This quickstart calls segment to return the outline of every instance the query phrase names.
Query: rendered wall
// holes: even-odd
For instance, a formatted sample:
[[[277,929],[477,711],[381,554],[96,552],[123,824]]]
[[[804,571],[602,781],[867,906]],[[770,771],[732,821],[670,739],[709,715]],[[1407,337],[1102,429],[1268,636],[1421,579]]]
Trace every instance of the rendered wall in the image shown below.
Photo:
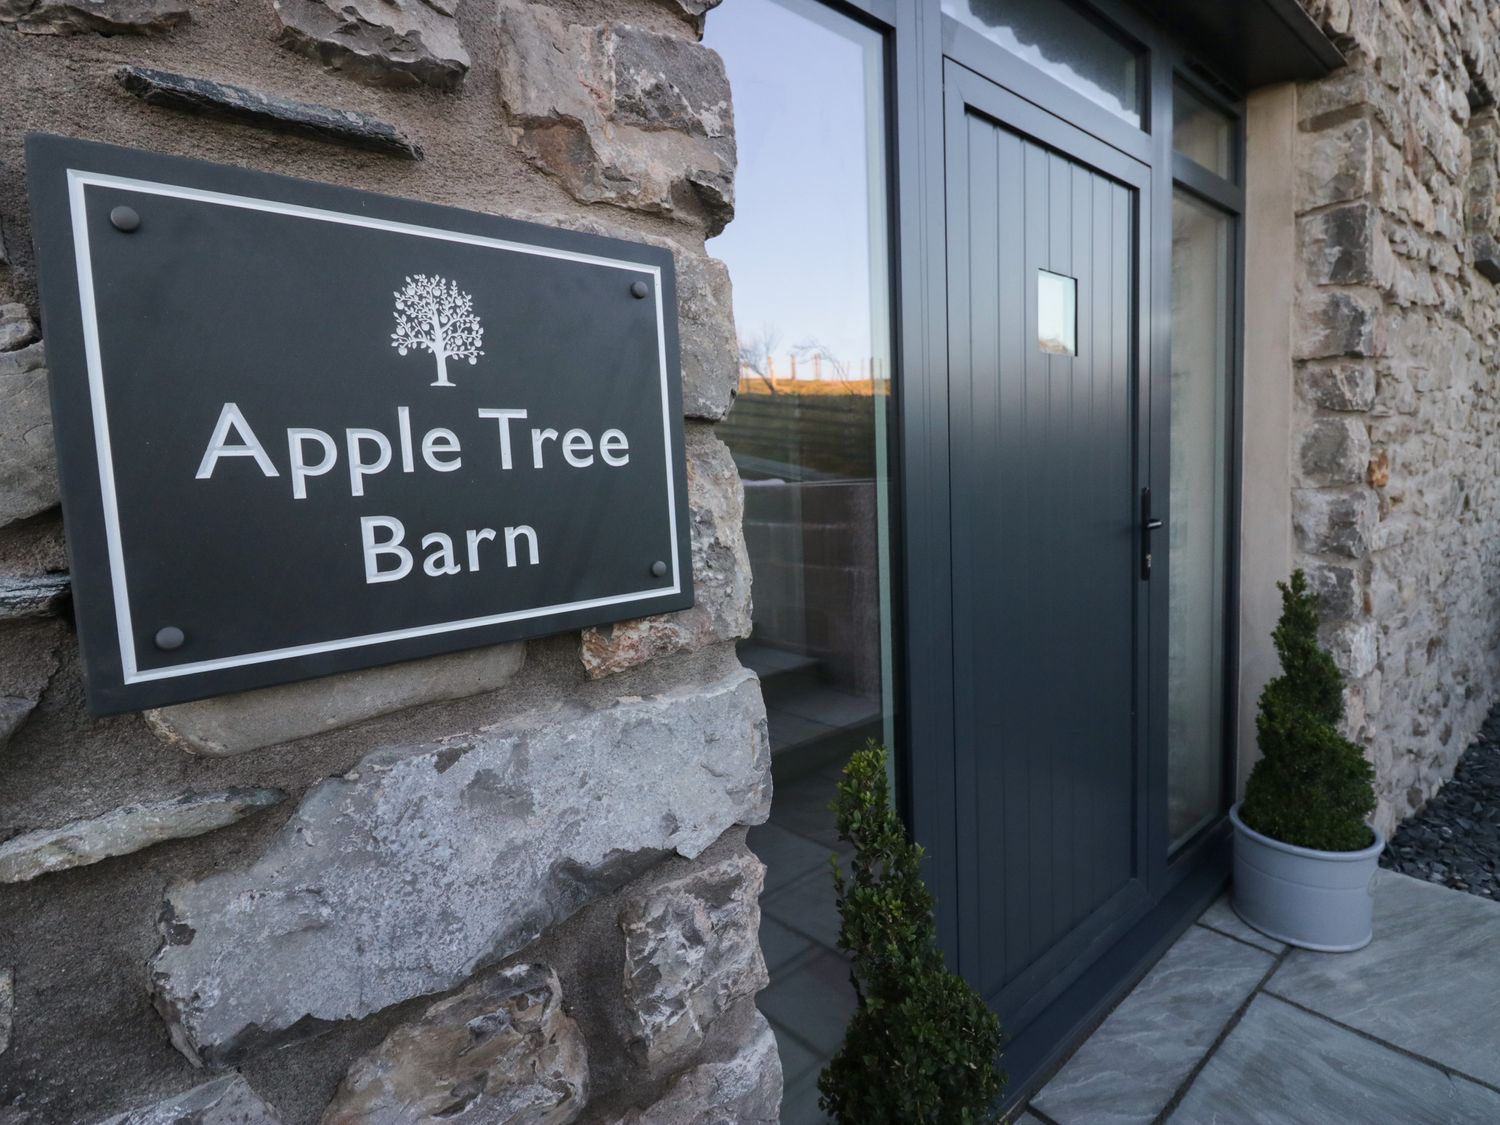
[[[508,0],[0,0],[0,716],[0,1122],[92,1122],[155,1105],[133,1121],[775,1122],[781,1091],[775,1043],[753,1000],[767,978],[756,940],[762,865],[744,847],[744,826],[765,819],[770,799],[769,756],[759,686],[733,654],[751,622],[740,481],[712,425],[727,411],[738,376],[727,276],[702,243],[731,218],[735,153],[729,93],[719,58],[696,41],[709,0],[586,0],[534,5]],[[122,717],[95,719],[85,711],[46,401],[46,325],[39,322],[22,145],[32,129],[118,143],[666,245],[677,258],[696,607],[681,614]],[[329,331],[338,331],[340,294],[326,294]]]

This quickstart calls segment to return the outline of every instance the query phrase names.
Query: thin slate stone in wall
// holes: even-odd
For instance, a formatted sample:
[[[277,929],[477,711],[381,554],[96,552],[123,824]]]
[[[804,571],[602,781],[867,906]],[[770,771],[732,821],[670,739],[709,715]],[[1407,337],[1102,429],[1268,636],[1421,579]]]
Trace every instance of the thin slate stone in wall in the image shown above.
[[[65,574],[21,575],[13,574],[0,574],[0,621],[46,616],[57,612],[71,592],[71,578]]]
[[[287,794],[272,788],[238,788],[187,795],[170,800],[123,806],[98,817],[20,834],[0,844],[0,883],[22,882],[53,872],[86,865],[137,851],[165,841],[192,837],[221,828],[283,801]]]
[[[693,858],[732,825],[764,821],[769,807],[769,751],[764,710],[754,675],[742,670],[724,679],[590,710],[569,702],[435,745],[376,751],[347,774],[315,786],[263,856],[244,869],[169,888],[162,914],[163,946],[151,964],[151,990],[176,1046],[193,1061],[225,1065],[271,1042],[304,1036],[324,1022],[360,1018],[396,1002],[453,988],[482,966],[504,959],[591,900],[613,891],[672,852]]]
[[[96,1125],[282,1125],[283,1119],[273,1108],[260,1098],[243,1078],[237,1075],[230,1075],[201,1085],[184,1094],[153,1105],[133,1110],[101,1121]]]
[[[467,697],[501,688],[518,673],[524,662],[525,644],[512,643],[325,677],[248,692],[237,693],[146,711],[145,720],[164,740],[191,753],[212,757],[232,756],[325,733],[411,707]]]
[[[453,91],[461,87],[471,59],[464,47],[453,15],[459,0],[274,0],[274,9],[282,27],[279,43],[319,61],[328,69],[376,86],[405,87],[424,85]]]
[[[14,1013],[14,969],[8,967],[0,970],[0,1055],[5,1054],[10,1048],[13,1031]]]
[[[167,32],[190,21],[190,9],[186,0],[0,0],[0,27],[8,26],[27,33],[61,35],[91,32],[106,34],[147,34]]]
[[[565,1013],[561,985],[555,972],[545,964],[519,963],[472,984],[395,1030],[373,1051],[354,1064],[323,1117],[323,1125],[384,1125],[391,1122],[435,1124],[451,1120],[522,1125],[565,1125],[578,1119],[588,1103],[588,1061],[585,1043],[576,1023]]]
[[[412,160],[422,160],[422,149],[391,124],[365,113],[299,101],[227,83],[144,67],[124,66],[115,73],[124,89],[149,104],[180,111],[212,116]]]

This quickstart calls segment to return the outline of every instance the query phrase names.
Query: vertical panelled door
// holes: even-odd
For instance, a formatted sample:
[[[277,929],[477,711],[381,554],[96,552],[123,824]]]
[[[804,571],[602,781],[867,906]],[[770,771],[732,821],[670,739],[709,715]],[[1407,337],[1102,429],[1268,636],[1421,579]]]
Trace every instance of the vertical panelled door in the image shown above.
[[[949,356],[953,545],[955,707],[960,962],[1016,1035],[1106,946],[1148,909],[1142,730],[1145,635],[1140,489],[1143,475],[1141,247],[1147,243],[1146,168],[953,63],[947,84]]]

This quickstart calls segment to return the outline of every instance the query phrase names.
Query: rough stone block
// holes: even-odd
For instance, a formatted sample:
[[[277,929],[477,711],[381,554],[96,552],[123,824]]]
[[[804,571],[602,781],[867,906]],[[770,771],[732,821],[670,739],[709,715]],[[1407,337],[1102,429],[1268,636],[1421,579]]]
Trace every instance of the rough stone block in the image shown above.
[[[12,351],[31,343],[36,339],[36,327],[25,306],[17,303],[0,305],[0,352]]]
[[[1297,301],[1296,322],[1293,340],[1295,358],[1304,360],[1345,356],[1373,356],[1379,354],[1381,341],[1378,307],[1366,299],[1346,292],[1317,292]]]
[[[720,1062],[705,1063],[687,1070],[672,1082],[665,1094],[649,1108],[630,1112],[613,1124],[619,1125],[779,1125],[783,1076],[774,1034],[764,1017],[756,1012],[753,1034],[735,1054]]]
[[[1346,620],[1363,615],[1363,585],[1359,572],[1353,567],[1334,564],[1315,564],[1303,567],[1312,591],[1319,596],[1319,614],[1325,621]]]
[[[155,106],[208,115],[357,148],[415,160],[422,160],[422,150],[392,125],[364,113],[301,102],[239,86],[137,66],[124,66],[116,72],[117,81],[130,93]]]
[[[723,262],[711,257],[690,253],[676,254],[679,307],[679,332],[684,414],[688,417],[716,421],[726,416],[737,392],[739,377],[738,348],[732,316],[732,292],[729,271]]]
[[[282,1125],[282,1118],[276,1110],[261,1099],[240,1075],[229,1075],[196,1087],[184,1094],[153,1105],[140,1108],[101,1121],[97,1125]]]
[[[121,34],[148,34],[165,32],[190,21],[188,0],[0,0],[0,26],[10,26],[20,31],[39,34],[67,34],[94,32],[108,35]]]
[[[627,25],[612,25],[605,40],[614,96],[613,118],[617,123],[711,138],[723,137],[732,129],[729,86],[721,58],[716,53],[675,37],[661,35]]]
[[[282,28],[279,43],[319,61],[327,68],[375,86],[408,87],[423,84],[447,91],[460,88],[471,61],[463,45],[454,16],[458,0],[275,0],[274,7]]]
[[[1302,212],[1327,204],[1353,200],[1368,194],[1373,186],[1373,132],[1370,120],[1362,117],[1343,121],[1327,129],[1298,134],[1297,209]]]
[[[1318,212],[1299,220],[1298,233],[1307,279],[1317,284],[1382,284],[1392,279],[1394,264],[1390,245],[1384,234],[1379,212],[1369,203],[1361,201]]]
[[[310,737],[404,709],[440,701],[459,699],[498,689],[513,678],[523,666],[525,649],[521,642],[463,652],[170,706],[145,712],[146,722],[164,739],[192,753],[216,757],[229,756]]]
[[[1375,622],[1370,622],[1343,624],[1331,630],[1326,637],[1326,648],[1345,677],[1350,680],[1359,680],[1374,671],[1378,664],[1378,655]]]
[[[627,697],[591,707],[571,699],[435,745],[377,750],[347,774],[315,785],[263,855],[245,868],[169,888],[162,914],[163,945],[151,964],[151,990],[175,1044],[194,1062],[229,1063],[268,1043],[315,1034],[321,1023],[362,1017],[391,1004],[455,987],[483,966],[503,960],[584,904],[612,892],[672,851],[694,858],[733,824],[764,821],[771,795],[765,710],[753,674],[738,672],[722,680],[645,698]]]
[[[626,906],[619,919],[625,938],[624,993],[634,1040],[648,1066],[653,1067],[700,1047],[711,1025],[737,1001],[756,993],[770,982],[759,944],[759,897],[764,881],[764,866],[751,852],[743,851],[725,860],[655,888]]]
[[[706,428],[694,427],[686,431],[687,466],[695,604],[688,610],[583,630],[581,651],[583,663],[592,677],[608,676],[666,654],[696,650],[711,644],[748,637],[752,629],[751,612],[750,566],[743,531],[743,489],[728,448]]]
[[[37,700],[23,697],[6,696],[0,698],[0,752],[6,748],[14,734],[19,730],[36,706]]]
[[[0,574],[0,621],[48,615],[57,612],[71,592],[71,578],[66,574],[18,575],[12,574]]]
[[[1293,523],[1298,545],[1306,552],[1357,558],[1367,554],[1377,517],[1377,506],[1374,493],[1362,487],[1351,490],[1339,490],[1306,488],[1293,490]]]
[[[354,1064],[322,1119],[324,1125],[384,1125],[391,1122],[436,1124],[450,1120],[522,1125],[566,1125],[580,1117],[588,1100],[588,1062],[585,1042],[575,1022],[564,1012],[561,984],[549,965],[524,963],[507,968],[428,1008],[420,1017],[395,1029],[377,1048]]]
[[[0,351],[0,526],[35,515],[59,504],[60,497],[44,349],[40,341],[14,351]]]
[[[1330,364],[1305,364],[1299,368],[1298,383],[1304,397],[1311,404],[1330,410],[1360,412],[1371,410],[1375,403],[1376,379],[1373,367],[1367,363],[1350,363],[1341,362]]]
[[[1370,458],[1371,448],[1368,430],[1362,422],[1352,417],[1316,420],[1305,429],[1300,444],[1300,465],[1304,477],[1316,484],[1333,484],[1356,483],[1364,479]]]
[[[718,6],[723,0],[662,0],[663,3],[679,12],[691,25],[700,39],[703,35],[706,14]]]
[[[284,800],[286,793],[270,788],[231,788],[226,790],[185,795],[174,799],[119,807],[101,816],[72,822],[61,827],[27,832],[0,843],[0,883],[17,883],[56,871],[92,864],[112,857],[131,853],[165,841],[197,836],[231,824]]]
[[[710,236],[722,230],[733,214],[734,134],[727,79],[719,55],[698,45],[621,24],[602,26],[574,24],[546,5],[504,2],[499,11],[499,96],[513,128],[513,138],[529,161],[555,178],[582,203],[605,202],[657,214],[701,213]]]

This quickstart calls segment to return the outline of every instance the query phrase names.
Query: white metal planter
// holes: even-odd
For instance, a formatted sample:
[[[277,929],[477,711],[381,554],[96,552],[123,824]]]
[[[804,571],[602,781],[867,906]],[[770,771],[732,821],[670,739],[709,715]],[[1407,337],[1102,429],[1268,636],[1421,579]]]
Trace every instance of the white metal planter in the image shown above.
[[[1374,828],[1374,842],[1358,852],[1332,852],[1303,848],[1272,839],[1249,828],[1240,820],[1238,803],[1229,811],[1234,830],[1234,878],[1231,905],[1242,920],[1270,938],[1320,952],[1350,952],[1364,947],[1372,938],[1373,886],[1386,838]]]

